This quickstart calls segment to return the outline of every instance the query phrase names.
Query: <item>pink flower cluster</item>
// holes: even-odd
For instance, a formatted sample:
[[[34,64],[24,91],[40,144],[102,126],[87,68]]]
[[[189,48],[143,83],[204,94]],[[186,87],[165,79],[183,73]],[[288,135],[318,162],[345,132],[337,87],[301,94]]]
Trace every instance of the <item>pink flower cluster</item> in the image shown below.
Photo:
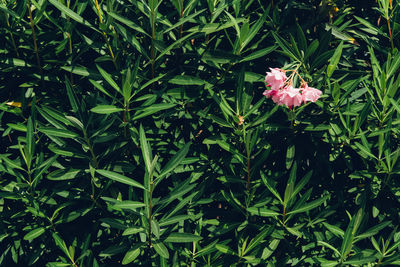
[[[289,108],[300,106],[303,102],[306,103],[309,101],[316,102],[319,98],[322,93],[320,90],[310,87],[303,81],[301,88],[294,88],[292,85],[292,79],[287,80],[286,74],[283,70],[276,68],[270,68],[271,72],[267,72],[266,79],[265,77],[266,86],[271,88],[263,93],[267,98],[272,98],[273,102],[279,105],[285,105]]]

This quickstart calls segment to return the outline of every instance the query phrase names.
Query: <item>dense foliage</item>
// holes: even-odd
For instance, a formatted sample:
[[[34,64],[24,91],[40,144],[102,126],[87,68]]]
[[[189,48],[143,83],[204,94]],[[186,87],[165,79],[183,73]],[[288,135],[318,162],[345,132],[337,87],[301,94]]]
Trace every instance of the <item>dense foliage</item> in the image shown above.
[[[123,264],[151,266],[400,266],[400,151],[399,147],[400,123],[400,52],[400,3],[396,0],[270,0],[1,0],[0,5],[0,148],[0,266],[119,266]],[[290,70],[301,76],[292,76],[294,85],[300,86],[300,77],[312,87],[323,91],[319,100],[292,107],[279,106],[262,94],[266,89],[265,74],[271,68]]]

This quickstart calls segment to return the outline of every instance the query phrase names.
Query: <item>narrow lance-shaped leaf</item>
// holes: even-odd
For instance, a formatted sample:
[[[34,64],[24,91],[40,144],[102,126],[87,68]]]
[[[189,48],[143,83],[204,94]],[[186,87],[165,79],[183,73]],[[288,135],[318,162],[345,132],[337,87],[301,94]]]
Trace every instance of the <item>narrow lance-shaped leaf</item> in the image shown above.
[[[357,213],[351,220],[349,226],[348,226],[344,235],[344,240],[343,238],[340,254],[343,261],[347,256],[351,249],[353,245],[353,241],[356,233],[363,217],[363,210],[359,209]]]
[[[291,197],[293,192],[296,179],[297,164],[298,163],[294,162],[289,177],[284,194],[284,204],[287,205]]]
[[[30,117],[28,118],[27,129],[26,137],[27,147],[27,152],[31,155],[33,154],[34,150],[34,132],[32,118]]]
[[[98,31],[97,29],[93,27],[90,23],[81,16],[67,7],[57,0],[50,0],[48,1],[52,4],[63,13],[67,16],[76,21],[86,26],[87,26],[96,31]]]
[[[135,248],[137,249],[132,249],[127,252],[124,257],[122,261],[122,265],[126,265],[130,263],[136,259],[140,254],[141,250],[140,248]]]
[[[300,181],[299,181],[295,187],[293,192],[289,200],[289,201],[295,197],[308,182],[309,181],[313,173],[311,169]]]
[[[252,207],[251,207],[247,209],[247,211],[254,215],[256,215],[264,217],[272,217],[280,215],[281,214],[275,211],[264,208]]]
[[[91,109],[92,112],[100,114],[109,114],[122,111],[124,109],[120,108],[119,108],[113,105],[99,105]]]
[[[292,144],[288,146],[286,156],[286,168],[289,169],[292,165],[295,155],[295,146],[296,145]]]
[[[96,65],[96,66],[100,73],[107,82],[108,83],[119,93],[122,94],[122,92],[120,88],[117,84],[112,78],[110,74],[108,73],[98,65]]]
[[[176,104],[172,103],[161,103],[159,104],[154,104],[139,110],[135,113],[133,118],[132,119],[133,121],[146,117],[164,110],[166,110],[176,106]]]
[[[61,237],[55,233],[52,234],[54,240],[56,244],[65,254],[71,260],[73,260],[73,258],[70,253],[63,239],[61,239]]]
[[[332,75],[338,64],[342,53],[343,45],[343,40],[336,49],[333,55],[330,60],[330,62],[327,68],[327,76],[330,78]]]
[[[45,231],[45,228],[44,227],[40,227],[38,228],[37,228],[29,232],[25,235],[23,239],[26,240],[31,241],[42,235]]]
[[[151,167],[152,157],[152,153],[151,148],[148,142],[142,125],[140,125],[139,135],[140,139],[140,145],[142,153],[146,168],[147,172],[150,173]]]
[[[326,196],[324,197],[323,197],[305,204],[301,207],[291,211],[287,212],[287,215],[299,213],[305,212],[315,208],[319,206],[323,203],[324,203],[327,198],[327,196]]]
[[[54,128],[48,127],[41,127],[37,129],[39,130],[39,131],[49,136],[53,136],[65,138],[75,138],[79,136],[80,135],[76,133],[68,130]]]
[[[281,202],[282,205],[283,203],[283,201],[281,197],[274,187],[271,185],[264,173],[261,172],[261,176],[264,183],[267,187],[270,192]]]
[[[189,150],[189,148],[191,144],[191,142],[190,142],[186,144],[171,158],[171,159],[165,166],[161,171],[158,177],[157,183],[165,176],[179,165],[183,160],[186,156]]]
[[[67,91],[67,95],[71,105],[73,112],[76,113],[80,114],[80,109],[78,103],[78,101],[75,94],[71,84],[69,80],[65,76],[65,83]],[[82,117],[81,115],[80,118]]]
[[[143,185],[136,181],[118,173],[106,170],[96,170],[96,172],[112,180],[138,188],[145,189]]]
[[[178,243],[196,242],[202,240],[202,237],[200,236],[188,233],[186,233],[172,232],[165,240],[165,242]]]
[[[162,242],[158,241],[159,242],[154,242],[153,245],[154,250],[162,257],[166,259],[170,258],[169,257],[169,253],[168,250],[164,244]]]
[[[237,253],[235,252],[229,247],[225,245],[221,244],[216,244],[215,247],[216,249],[225,254],[233,255],[237,255]]]

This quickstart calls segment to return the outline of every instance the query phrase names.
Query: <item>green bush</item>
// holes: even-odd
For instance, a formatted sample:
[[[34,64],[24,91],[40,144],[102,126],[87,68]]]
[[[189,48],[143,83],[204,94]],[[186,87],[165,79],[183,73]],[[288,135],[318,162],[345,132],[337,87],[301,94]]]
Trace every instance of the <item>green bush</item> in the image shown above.
[[[400,208],[400,166],[399,162],[400,108],[398,89],[400,85],[400,3],[395,0],[292,0],[288,1],[234,0],[1,0],[0,5],[0,130],[1,134],[0,175],[0,266],[13,266],[169,266],[400,266]],[[309,85],[322,91],[321,99],[295,107],[279,106],[262,94],[266,88],[265,74],[270,68],[295,70]],[[292,85],[299,87],[302,81],[295,74]]]

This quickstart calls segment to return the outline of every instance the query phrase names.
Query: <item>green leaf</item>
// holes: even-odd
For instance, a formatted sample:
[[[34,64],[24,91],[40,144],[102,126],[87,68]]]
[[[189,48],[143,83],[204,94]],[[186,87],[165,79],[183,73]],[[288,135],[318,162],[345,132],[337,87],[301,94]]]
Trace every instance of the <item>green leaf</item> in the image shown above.
[[[106,95],[112,98],[114,97],[99,83],[98,82],[91,79],[89,79],[89,82],[97,89]]]
[[[382,223],[381,223],[372,227],[368,229],[363,233],[355,237],[355,240],[358,241],[375,235],[380,231],[391,224],[393,222],[389,221],[387,221]]]
[[[122,111],[124,110],[121,108],[119,108],[113,105],[98,105],[90,110],[92,111],[92,112],[100,114],[109,114]]]
[[[67,95],[70,102],[70,104],[74,113],[78,113],[80,112],[80,108],[78,104],[79,102],[76,96],[73,88],[70,82],[66,77],[65,79],[65,83],[67,91]]]
[[[271,256],[278,246],[280,242],[280,239],[273,239],[268,246],[264,248],[261,258],[264,260],[265,260]]]
[[[26,234],[23,238],[24,240],[28,240],[30,242],[40,236],[45,232],[45,228],[44,227],[40,227],[38,228],[37,228],[33,230],[32,230]]]
[[[225,127],[232,128],[232,125],[230,123],[225,120],[221,118],[211,114],[206,114],[208,115],[207,117],[212,119],[215,123],[217,123],[222,126]]]
[[[134,210],[134,211],[138,208],[144,207],[145,205],[144,203],[136,201],[125,200],[125,201],[118,202],[112,206],[114,207],[112,208],[127,209]]]
[[[161,171],[157,178],[158,178],[157,183],[165,176],[177,167],[183,160],[186,156],[189,150],[191,143],[192,142],[189,142],[182,147],[170,160]]]
[[[357,142],[354,142],[355,146],[359,149],[361,153],[360,154],[365,158],[370,157],[376,159],[377,159],[377,157],[371,153],[370,149],[367,147]]]
[[[68,120],[64,114],[54,109],[49,107],[44,106],[40,109],[38,108],[42,116],[57,128],[64,128],[65,130],[65,126],[71,125],[72,127],[72,123]],[[54,119],[55,119],[63,124],[63,125],[60,124],[56,122],[49,120],[49,116]]]
[[[163,31],[163,33],[166,33],[182,25],[186,22],[190,21],[191,20],[195,17],[204,12],[207,9],[202,9],[190,15],[182,17],[177,23],[168,28]],[[177,1],[179,4],[182,3],[180,0]]]
[[[5,165],[10,168],[13,169],[15,168],[21,170],[25,170],[19,165],[21,164],[17,161],[16,163],[15,161],[10,159],[4,154],[0,154],[0,158],[3,162],[4,160]]]
[[[296,33],[299,47],[304,53],[307,49],[307,43],[306,38],[302,29],[300,25],[296,22]]]
[[[53,136],[65,138],[75,138],[79,136],[80,135],[76,133],[68,130],[54,128],[46,127],[41,127],[37,129],[39,130],[39,131],[49,136]]]
[[[297,167],[297,163],[295,161],[294,163],[291,170],[287,184],[285,189],[284,196],[284,205],[286,206],[289,202],[289,201],[292,197],[296,180]]]
[[[387,72],[387,79],[391,78],[398,70],[400,66],[400,55],[398,54],[397,54],[391,63],[392,63],[389,68]]]
[[[169,257],[169,253],[168,250],[162,242],[158,241],[153,243],[153,247],[157,253],[158,254],[162,257],[166,259],[170,258]]]
[[[350,257],[342,264],[349,266],[365,266],[376,261],[376,257],[375,255],[371,256],[367,256],[362,253],[360,253],[358,254]]]
[[[169,53],[171,50],[177,46],[182,44],[183,42],[192,37],[196,34],[198,34],[197,32],[193,32],[193,33],[188,34],[174,42],[162,51],[155,60],[156,61],[157,61],[162,58],[165,54]]]
[[[168,237],[165,240],[165,242],[178,243],[197,242],[203,239],[202,238],[201,236],[200,236],[188,233],[184,233],[174,232],[172,233],[170,233]]]
[[[76,21],[84,25],[89,27],[94,30],[97,31],[89,22],[79,15],[67,7],[57,0],[50,0],[48,1],[52,4],[63,13],[67,16]]]
[[[122,253],[128,249],[127,245],[122,244],[124,245],[118,244],[120,245],[113,245],[105,249],[99,253],[99,256],[102,257],[109,257]]]
[[[65,243],[64,240],[62,240],[60,236],[55,233],[52,234],[54,240],[56,244],[65,254],[70,260],[73,260]]]
[[[332,75],[338,64],[342,53],[343,45],[343,40],[336,49],[334,53],[329,62],[329,64],[327,68],[327,75],[329,79]]]
[[[27,127],[26,140],[27,144],[28,152],[29,155],[33,155],[33,150],[35,141],[34,140],[34,132],[32,119],[30,116],[28,119]]]
[[[273,226],[269,226],[262,230],[256,237],[251,240],[243,253],[244,256],[254,248],[259,246],[264,240],[267,236],[271,235],[272,231],[273,233],[274,228]]]
[[[353,245],[353,241],[356,233],[363,217],[363,210],[359,209],[357,213],[351,220],[345,232],[341,247],[340,254],[343,261],[347,256],[351,249]]]
[[[159,104],[153,104],[147,107],[142,108],[135,113],[133,118],[132,119],[133,121],[136,120],[143,118],[161,111],[169,109],[176,106],[176,104],[172,103],[161,103]]]
[[[132,249],[127,252],[126,253],[122,261],[122,265],[126,265],[130,263],[136,259],[140,254],[141,252],[141,248],[139,247]]]
[[[286,55],[292,58],[292,60],[301,62],[301,61],[297,56],[295,50],[294,52],[290,45],[291,44],[289,44],[277,34],[274,32],[272,32],[272,34],[277,43]]]
[[[311,171],[309,171],[297,184],[294,189],[292,194],[289,200],[290,200],[296,196],[301,190],[309,181],[311,177],[313,172]]]
[[[103,69],[98,65],[96,65],[97,68],[102,76],[115,90],[121,94],[122,94],[122,92],[120,88],[112,78],[110,74],[109,74]]]
[[[14,130],[23,132],[27,132],[27,126],[25,124],[21,123],[16,124],[14,123],[7,123],[7,126]]]
[[[312,55],[313,55],[316,50],[319,46],[319,42],[318,39],[314,39],[316,40],[313,40],[306,51],[304,56],[304,60],[306,60]]]
[[[259,19],[254,23],[250,29],[250,31],[245,36],[242,36],[242,31],[240,36],[242,40],[244,38],[245,38],[241,44],[241,49],[239,50],[242,50],[250,43],[260,30],[266,21],[269,11],[269,7],[264,10],[263,16],[262,14]],[[242,26],[242,30],[243,28],[245,26]],[[241,24],[244,25],[246,24]]]
[[[141,124],[140,127],[139,133],[140,137],[140,145],[142,153],[146,168],[147,172],[150,173],[152,164],[151,163],[153,159],[152,158],[152,153],[151,148],[148,142],[147,141],[145,133],[143,128]]]
[[[62,66],[61,69],[74,74],[85,77],[91,77],[97,79],[101,78],[101,75],[100,75],[94,71],[82,66]]]
[[[283,203],[283,201],[279,194],[274,187],[270,184],[269,180],[262,171],[261,174],[261,176],[264,183],[267,187],[270,192],[281,202],[282,205]]]
[[[118,173],[106,170],[96,170],[96,172],[112,180],[125,184],[142,189],[145,189],[143,185],[138,182],[127,177]]]
[[[138,32],[142,33],[148,36],[150,36],[148,33],[139,26],[132,21],[128,19],[113,12],[107,12],[107,14],[129,27],[133,29]]]
[[[233,255],[237,255],[237,253],[236,253],[229,247],[225,245],[221,244],[216,244],[215,247],[217,250],[225,254]]]
[[[79,169],[65,168],[67,169],[62,169],[56,170],[52,172],[47,175],[47,179],[57,181],[74,179],[81,170]]]
[[[290,168],[292,165],[295,155],[295,146],[296,145],[292,144],[288,146],[286,154],[286,169],[290,169]]]
[[[373,34],[373,35],[377,35],[378,33],[382,33],[382,31],[377,27],[372,24],[368,21],[360,17],[356,16],[354,16],[359,22],[368,28],[368,31],[366,32]],[[366,31],[366,29],[364,29],[362,30]]]
[[[319,240],[316,242],[320,245],[330,249],[336,253],[338,254],[336,255],[340,255],[340,252],[333,246],[326,242]],[[337,265],[337,261],[335,265],[332,266],[336,266]]]
[[[202,32],[208,35],[212,33],[220,31],[231,27],[238,23],[241,23],[245,21],[245,19],[243,18],[237,18],[239,19],[235,19],[235,22],[231,20],[223,24],[219,23],[210,23],[202,25],[198,25],[188,29],[188,33],[189,32],[195,33]]]
[[[136,234],[138,233],[145,232],[145,229],[142,227],[136,226],[135,226],[125,229],[123,233],[122,234],[123,236]]]
[[[389,98],[390,101],[396,110],[399,115],[400,113],[400,106],[393,98]]]
[[[344,234],[344,231],[338,227],[333,225],[331,225],[325,222],[322,222],[322,223],[330,232],[339,237],[343,238]]]
[[[300,213],[308,211],[317,207],[321,205],[327,198],[327,196],[326,196],[310,202],[305,204],[305,205],[301,207],[291,211],[287,212],[287,215]]]
[[[264,208],[254,207],[249,207],[251,208],[247,208],[247,211],[254,215],[256,215],[264,217],[271,217],[278,216],[281,214],[275,211]]]
[[[166,218],[164,218],[160,219],[159,224],[160,228],[161,227],[177,223],[182,222],[185,220],[189,219],[193,219],[194,216],[192,215],[177,215],[177,216]]]
[[[265,56],[270,53],[276,50],[277,46],[269,46],[271,47],[264,48],[256,51],[244,57],[243,58],[240,62],[245,62],[254,60],[261,57]]]
[[[169,83],[179,85],[203,85],[207,82],[199,78],[193,76],[183,75],[178,75],[180,76],[176,76],[168,80]]]
[[[70,267],[71,265],[70,263],[54,262],[48,262],[46,265],[46,267]]]

